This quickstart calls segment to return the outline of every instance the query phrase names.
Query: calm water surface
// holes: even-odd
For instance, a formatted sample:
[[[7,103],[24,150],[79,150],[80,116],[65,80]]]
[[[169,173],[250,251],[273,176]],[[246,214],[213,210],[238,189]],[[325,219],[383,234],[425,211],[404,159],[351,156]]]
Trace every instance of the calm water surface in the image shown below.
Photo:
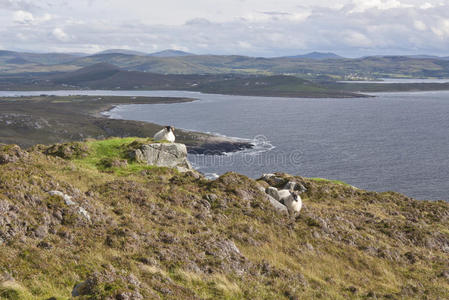
[[[0,92],[0,96],[47,94],[65,95],[71,94],[146,96],[172,96],[193,97],[200,100],[191,103],[120,106],[110,112],[112,117],[174,125],[175,127],[220,134],[252,140],[258,145],[255,150],[220,157],[191,155],[190,158],[201,172],[221,174],[232,170],[255,178],[264,173],[279,171],[309,177],[320,177],[342,180],[360,188],[378,191],[394,190],[419,199],[440,199],[449,200],[449,91],[410,93],[378,93],[375,98],[347,99],[308,99],[252,97],[215,95],[174,91],[60,91],[56,92]]]

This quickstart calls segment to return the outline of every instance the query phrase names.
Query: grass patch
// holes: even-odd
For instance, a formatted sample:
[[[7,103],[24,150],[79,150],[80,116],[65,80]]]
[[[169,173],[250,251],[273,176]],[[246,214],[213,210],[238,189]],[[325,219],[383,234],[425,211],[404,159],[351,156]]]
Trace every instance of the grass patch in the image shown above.
[[[323,178],[315,177],[313,178],[307,178],[310,180],[318,182],[329,183],[337,184],[347,186],[352,186],[342,181],[338,180],[332,180]]]
[[[17,300],[21,300],[34,299],[30,293],[23,287],[17,283],[12,281],[7,281],[0,284],[0,299]]]
[[[96,170],[103,172],[113,173],[116,175],[123,176],[144,170],[153,169],[155,166],[150,166],[136,162],[130,158],[128,154],[132,149],[136,149],[143,144],[154,142],[151,138],[143,138],[130,137],[126,138],[113,138],[102,140],[89,141],[86,143],[89,149],[89,154],[85,157],[73,160],[80,167]]]

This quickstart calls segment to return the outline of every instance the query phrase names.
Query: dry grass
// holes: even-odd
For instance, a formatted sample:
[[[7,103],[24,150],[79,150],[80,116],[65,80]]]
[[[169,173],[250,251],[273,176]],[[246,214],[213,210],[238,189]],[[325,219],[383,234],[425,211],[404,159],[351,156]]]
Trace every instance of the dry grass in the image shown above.
[[[302,195],[305,207],[298,218],[280,215],[265,201],[255,181],[232,172],[212,181],[167,169],[139,165],[131,161],[122,167],[106,168],[98,162],[105,158],[124,159],[122,149],[132,142],[131,138],[87,142],[87,155],[64,159],[42,154],[45,149],[36,149],[26,155],[22,153],[17,161],[0,165],[0,270],[9,274],[0,273],[0,299],[69,299],[73,286],[90,278],[96,282],[81,299],[102,299],[122,293],[139,293],[145,299],[281,299],[446,299],[449,292],[449,255],[446,248],[449,243],[449,204],[444,202],[417,201],[396,193],[378,193],[368,192],[338,183],[279,174],[284,178],[301,182],[308,190]],[[59,190],[72,196],[76,206],[67,205],[61,198],[48,196],[48,190]],[[90,216],[89,221],[76,210],[82,206]],[[14,148],[0,148],[0,153],[11,153]]]

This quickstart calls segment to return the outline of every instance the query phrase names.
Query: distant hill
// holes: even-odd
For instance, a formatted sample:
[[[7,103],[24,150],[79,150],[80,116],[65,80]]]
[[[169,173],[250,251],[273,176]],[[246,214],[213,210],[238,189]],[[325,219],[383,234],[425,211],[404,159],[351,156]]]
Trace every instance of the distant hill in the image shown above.
[[[329,89],[306,80],[291,76],[280,75],[270,76],[250,76],[238,74],[196,75],[190,75],[172,74],[168,75],[144,72],[122,70],[112,64],[100,63],[83,68],[79,70],[51,76],[45,79],[56,84],[60,84],[71,85],[78,88],[97,89],[144,90],[185,90],[198,91],[212,93],[261,96],[310,97],[356,97],[362,95],[357,95],[350,92],[343,92],[333,89]]]
[[[75,71],[57,75],[50,77],[55,83],[59,83],[75,85],[87,82],[90,82],[98,80],[102,80],[120,72],[121,70],[117,67],[111,64],[103,63],[92,65]]]
[[[431,77],[436,78],[449,78],[449,59],[445,57],[422,56],[418,57],[396,56],[374,56],[358,58],[344,58],[333,53],[323,53],[317,52],[291,57],[278,57],[270,58],[235,55],[196,55],[176,50],[168,50],[146,55],[140,55],[120,53],[103,53],[82,57],[75,55],[59,53],[23,53],[8,51],[0,51],[0,72],[9,74],[63,72],[101,63],[113,64],[124,70],[163,74],[230,74],[253,75],[290,75],[310,79],[323,78],[323,76],[332,80],[350,78],[414,77],[419,78]]]
[[[62,53],[32,53],[24,52],[4,51],[0,51],[0,66],[3,63],[22,65],[25,64],[36,64],[47,65],[66,64],[80,56],[70,54]]]
[[[14,58],[7,60],[6,59],[6,63],[11,64],[18,64],[20,65],[25,64],[29,64],[30,62],[20,57],[14,57]]]
[[[321,52],[312,52],[307,54],[292,56],[288,56],[291,58],[296,58],[315,59],[319,60],[324,59],[341,59],[345,58],[334,53],[328,52],[327,53]]]
[[[148,56],[159,57],[176,57],[187,56],[196,55],[194,54],[178,50],[167,49],[162,51],[149,54],[148,55]]]
[[[122,54],[129,55],[144,56],[149,54],[143,52],[131,50],[125,49],[110,49],[95,53],[95,55],[108,54]]]
[[[448,56],[444,57],[431,55],[408,55],[407,57],[411,58],[422,59],[436,59],[445,60],[449,60],[449,58]]]

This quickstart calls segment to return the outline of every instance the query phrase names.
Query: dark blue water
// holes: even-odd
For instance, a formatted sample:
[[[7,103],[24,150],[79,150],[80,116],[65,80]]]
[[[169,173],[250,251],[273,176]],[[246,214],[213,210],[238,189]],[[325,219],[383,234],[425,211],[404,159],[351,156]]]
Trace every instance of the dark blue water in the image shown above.
[[[449,199],[449,91],[414,93],[383,93],[374,98],[348,99],[296,99],[211,95],[185,92],[125,92],[111,91],[108,94],[131,95],[185,96],[199,98],[197,102],[174,104],[140,105],[128,105],[119,107],[112,111],[113,117],[174,125],[175,127],[215,133],[248,139],[257,139],[257,151],[244,152],[223,157],[201,156],[190,156],[191,161],[203,172],[220,174],[232,170],[255,178],[264,173],[279,171],[309,177],[321,177],[341,180],[360,188],[378,191],[397,191],[419,199]],[[106,94],[99,91],[90,94]]]

